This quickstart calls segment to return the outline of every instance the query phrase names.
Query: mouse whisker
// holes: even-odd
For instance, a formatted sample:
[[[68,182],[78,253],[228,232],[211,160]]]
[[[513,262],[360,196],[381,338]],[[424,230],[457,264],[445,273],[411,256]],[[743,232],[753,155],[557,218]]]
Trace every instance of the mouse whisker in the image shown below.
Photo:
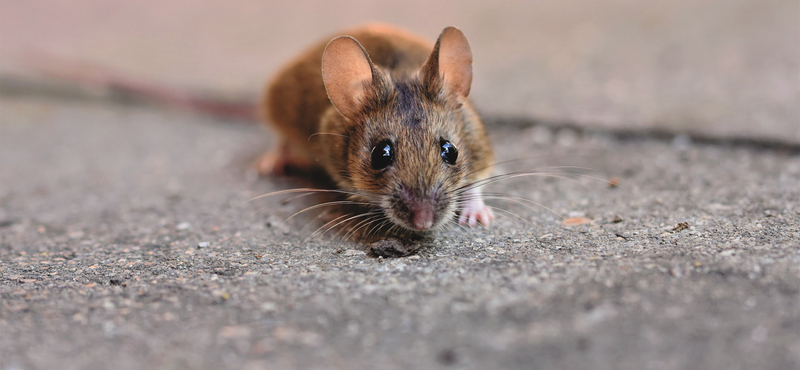
[[[323,135],[328,135],[337,136],[345,138],[349,138],[349,136],[347,135],[340,134],[336,133],[322,132],[316,132],[318,133],[311,134],[307,139],[309,142],[314,136]]]
[[[499,214],[505,213],[514,217],[522,221],[532,228],[535,228],[535,225],[534,225],[520,215],[505,209],[501,208],[494,208],[495,211],[501,212],[503,212]]]
[[[325,209],[327,210],[323,210],[318,214],[309,222],[305,223],[302,225],[300,230],[303,231],[310,225],[312,225],[317,224],[319,220],[324,218],[330,214],[332,210],[330,209]]]
[[[471,229],[464,225],[459,223],[457,217],[454,217],[451,224],[455,227],[460,228],[462,232],[467,232],[471,231]]]
[[[372,224],[374,222],[380,218],[380,215],[374,214],[369,217],[363,220],[362,220],[352,227],[350,229],[343,237],[343,239],[348,240],[353,236],[361,229]]]
[[[509,194],[497,193],[482,193],[482,199],[489,200],[502,200],[515,203],[521,205],[530,210],[535,211],[537,210],[533,206],[542,208],[554,214],[563,220],[566,218],[554,210],[530,199],[523,197]],[[455,204],[462,205],[470,200],[478,198],[478,196],[465,196]]]
[[[571,181],[578,181],[572,177],[582,178],[586,178],[603,182],[611,185],[610,181],[597,177],[579,173],[563,172],[559,172],[551,171],[551,169],[581,169],[580,167],[566,166],[562,166],[560,167],[552,167],[540,170],[539,169],[513,172],[491,176],[484,179],[478,180],[462,185],[455,190],[455,193],[463,193],[475,188],[481,187],[496,182],[520,177],[531,176],[539,176],[556,178]]]
[[[549,154],[533,156],[528,157],[524,157],[507,160],[496,162],[473,170],[467,173],[466,176],[469,177],[469,176],[487,169],[498,166],[504,164],[530,160],[536,159],[551,158],[557,157],[557,155]],[[586,168],[588,170],[592,169]]]
[[[382,214],[378,217],[377,217],[370,221],[369,225],[363,230],[365,230],[360,236],[365,240],[372,237],[377,235],[378,231],[386,227],[387,223],[388,224],[392,222]]]
[[[378,196],[378,194],[372,194],[364,192],[355,191],[351,191],[336,189],[327,189],[305,188],[296,188],[292,189],[288,189],[276,191],[264,194],[251,198],[246,202],[251,202],[260,199],[280,195],[298,193],[305,193],[299,196],[304,196],[312,194],[321,193],[329,193],[349,195],[362,196],[368,197],[369,196]]]
[[[393,233],[398,232],[405,231],[406,229],[398,224],[390,223],[390,227],[386,230],[386,234],[388,235],[392,235]]]
[[[393,223],[389,218],[384,216],[384,220],[379,223],[369,230],[369,234],[368,235],[370,238],[378,235],[378,234],[381,230],[385,231],[387,235],[393,228],[394,230]],[[388,225],[389,229],[386,229]]]
[[[448,232],[452,233],[456,233],[457,229],[461,229],[462,232],[468,232],[472,231],[472,230],[464,225],[462,225],[457,222],[457,218],[455,218],[455,214],[454,213],[454,218],[452,218],[450,222],[445,223],[441,226],[447,228]]]
[[[297,199],[305,197],[312,195],[319,195],[319,192],[305,192],[300,194],[284,199],[280,201],[280,204],[283,205],[287,204]],[[349,197],[353,197],[353,195],[347,194],[343,194]]]
[[[497,213],[496,215],[497,217],[501,217],[506,220],[507,220],[512,223],[516,224],[518,223],[518,219],[517,217],[513,217],[506,212],[502,212],[505,210],[501,210],[501,213]],[[503,230],[507,232],[508,228],[498,221],[499,222],[492,224],[498,226],[502,228]],[[497,210],[497,208],[494,209]]]
[[[319,227],[307,237],[304,241],[305,242],[312,239],[314,236],[324,228],[344,218],[351,216],[353,214],[347,213],[342,215],[338,216]]]
[[[344,232],[346,228],[342,227],[337,231],[335,237],[340,238],[345,241],[352,240],[349,238],[353,235],[365,225],[369,225],[374,218],[374,216],[368,217],[358,222],[353,226],[348,228],[350,229]],[[344,235],[342,236],[343,231]]]
[[[500,178],[505,176],[517,174],[540,173],[557,174],[579,176],[583,173],[575,172],[568,172],[571,171],[592,171],[592,169],[584,167],[578,166],[548,166],[546,167],[541,167],[509,172],[501,174],[494,175],[477,181],[481,181],[488,180],[494,178]]]
[[[374,235],[376,235],[377,231],[384,227],[390,221],[383,213],[381,215],[369,223],[372,225],[368,227],[363,235],[363,239],[368,240]]]
[[[357,214],[356,214],[341,221],[340,221],[333,225],[329,227],[323,232],[319,235],[319,237],[323,237],[326,233],[344,223],[361,217],[367,217],[375,214],[377,212],[373,211],[370,211],[372,212],[368,212]],[[348,214],[346,215],[350,215],[352,214]]]
[[[286,221],[288,221],[298,215],[305,212],[323,207],[327,207],[341,205],[360,205],[369,206],[373,204],[365,202],[359,202],[347,200],[340,200],[338,201],[330,201],[322,203],[307,207],[301,210],[296,212],[287,218]]]

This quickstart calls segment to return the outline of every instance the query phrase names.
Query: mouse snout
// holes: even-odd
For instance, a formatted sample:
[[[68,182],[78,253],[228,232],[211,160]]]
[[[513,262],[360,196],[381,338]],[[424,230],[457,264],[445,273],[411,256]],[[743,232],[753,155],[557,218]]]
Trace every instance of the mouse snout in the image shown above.
[[[422,195],[406,190],[400,192],[399,197],[396,198],[397,202],[395,204],[396,216],[405,222],[402,223],[410,226],[414,229],[421,231],[427,231],[435,226],[437,222],[437,216],[440,206],[438,191],[431,194]]]
[[[428,230],[433,226],[435,215],[435,205],[430,202],[421,202],[416,204],[411,205],[410,210],[411,222],[414,227],[420,230]]]

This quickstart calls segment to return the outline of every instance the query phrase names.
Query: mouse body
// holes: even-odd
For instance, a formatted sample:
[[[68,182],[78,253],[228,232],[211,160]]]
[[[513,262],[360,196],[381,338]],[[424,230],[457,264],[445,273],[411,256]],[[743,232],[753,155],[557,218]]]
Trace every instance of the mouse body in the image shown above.
[[[257,165],[262,174],[281,175],[287,167],[315,168],[323,170],[339,189],[348,193],[348,199],[363,205],[364,218],[360,222],[377,224],[389,233],[404,235],[426,235],[458,217],[458,223],[474,226],[478,223],[488,225],[494,215],[484,202],[477,183],[491,175],[493,153],[482,122],[468,98],[472,77],[472,53],[463,32],[453,27],[444,28],[435,44],[401,29],[386,25],[370,24],[342,31],[337,38],[321,40],[283,67],[267,85],[262,104],[265,121],[280,134],[278,148],[263,156]]]

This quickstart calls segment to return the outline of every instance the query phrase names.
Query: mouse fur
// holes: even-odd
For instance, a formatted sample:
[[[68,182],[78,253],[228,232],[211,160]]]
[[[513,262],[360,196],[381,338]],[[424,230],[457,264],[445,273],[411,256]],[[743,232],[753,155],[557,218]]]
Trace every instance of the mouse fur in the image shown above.
[[[277,175],[290,166],[322,169],[339,188],[353,193],[349,199],[369,204],[364,209],[379,214],[375,222],[382,222],[386,233],[421,235],[440,228],[460,213],[460,223],[487,225],[493,216],[490,208],[485,205],[477,188],[465,192],[460,188],[489,176],[494,156],[482,122],[468,98],[472,77],[472,55],[462,31],[452,27],[445,28],[434,46],[422,38],[395,27],[379,24],[370,24],[342,31],[339,37],[318,42],[283,67],[268,84],[262,105],[265,121],[281,135],[278,149],[263,156],[258,165],[261,173]],[[380,163],[391,160],[388,166],[376,169],[374,157],[377,149]]]

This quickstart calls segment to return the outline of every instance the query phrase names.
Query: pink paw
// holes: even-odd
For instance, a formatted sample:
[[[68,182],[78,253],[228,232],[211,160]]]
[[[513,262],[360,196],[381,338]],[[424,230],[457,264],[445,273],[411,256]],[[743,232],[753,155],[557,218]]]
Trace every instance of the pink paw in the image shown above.
[[[462,210],[461,211],[459,219],[459,224],[467,224],[471,227],[475,227],[478,222],[487,227],[495,216],[489,206],[485,205],[479,193],[472,195],[477,197],[466,201]]]

